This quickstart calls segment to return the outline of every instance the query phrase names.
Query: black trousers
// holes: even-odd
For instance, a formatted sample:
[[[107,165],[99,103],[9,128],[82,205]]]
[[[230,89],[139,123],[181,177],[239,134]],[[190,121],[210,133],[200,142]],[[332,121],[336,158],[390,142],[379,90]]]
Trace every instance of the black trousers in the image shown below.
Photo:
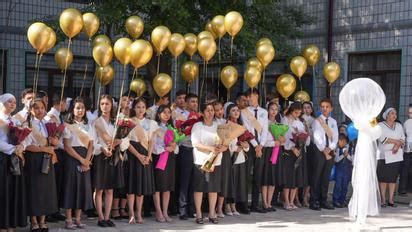
[[[254,207],[258,207],[259,205],[259,199],[261,187],[263,168],[264,161],[262,157],[257,159],[255,150],[253,146],[251,146],[249,151],[248,154],[248,163],[249,168],[248,173],[252,172],[252,194],[252,200],[251,204],[252,208]]]
[[[409,153],[404,153],[403,160],[401,164],[400,178],[398,192],[400,193],[405,192],[412,188],[412,185],[407,183],[410,182],[411,182],[411,178],[409,178],[409,170],[411,166],[412,168],[412,152],[407,152]]]
[[[176,170],[177,172],[179,191],[179,215],[181,216],[185,215],[187,216],[194,211],[194,196],[193,189],[191,185],[192,180],[193,176],[194,161],[193,156],[193,148],[183,146],[179,146],[179,153],[177,157],[177,161],[178,163],[179,169]]]
[[[64,175],[64,171],[65,159],[68,154],[62,149],[61,150],[60,148],[55,150],[57,156],[58,162],[54,164],[55,177],[56,185],[57,197],[58,201],[58,205],[61,206],[62,205],[63,195],[63,189]]]
[[[312,160],[312,170],[311,193],[311,200],[310,200],[312,204],[316,203],[317,204],[321,202],[327,202],[327,196],[329,184],[329,179],[332,168],[334,163],[334,159],[326,160],[325,156],[315,145],[313,149]]]

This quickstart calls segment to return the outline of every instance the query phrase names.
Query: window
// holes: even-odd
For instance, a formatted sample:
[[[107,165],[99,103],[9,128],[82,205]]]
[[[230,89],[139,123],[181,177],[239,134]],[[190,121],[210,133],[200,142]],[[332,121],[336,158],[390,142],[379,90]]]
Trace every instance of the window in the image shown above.
[[[79,96],[82,86],[85,73],[85,68],[87,64],[86,76],[82,96],[91,96],[94,103],[95,99],[95,87],[92,83],[94,74],[95,66],[93,59],[88,57],[76,56],[72,63],[67,70],[65,84],[64,95],[72,97]],[[51,100],[54,94],[60,94],[64,74],[57,66],[54,60],[54,54],[47,54],[42,57],[39,70],[38,90],[43,90],[47,92],[49,96],[49,100]],[[35,65],[36,54],[29,51],[26,55],[26,65],[25,88],[32,88],[34,83]]]
[[[6,91],[6,80],[7,75],[6,71],[7,63],[6,64],[7,58],[7,51],[3,49],[0,49],[0,77],[2,81],[0,83],[0,91],[1,93],[5,93]]]
[[[370,78],[375,81],[381,86],[385,93],[386,97],[386,103],[385,107],[394,107],[399,109],[400,87],[401,63],[401,51],[390,51],[388,52],[358,53],[354,54],[349,54],[349,58],[348,79],[351,80],[357,78],[363,77]]]

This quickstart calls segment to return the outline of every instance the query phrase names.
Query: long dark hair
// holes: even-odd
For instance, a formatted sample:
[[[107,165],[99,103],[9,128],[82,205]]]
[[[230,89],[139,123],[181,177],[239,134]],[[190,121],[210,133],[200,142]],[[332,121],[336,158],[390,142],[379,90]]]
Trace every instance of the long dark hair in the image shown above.
[[[86,105],[85,100],[81,97],[76,97],[71,103],[68,112],[69,112],[65,121],[70,124],[73,124],[74,122],[74,118],[75,118],[74,114],[74,110],[76,103],[82,103],[84,105],[85,111],[84,109],[84,114],[82,118],[84,124],[87,124],[88,122],[87,116],[86,113]]]
[[[281,110],[279,105],[278,104],[274,102],[270,102],[267,107],[267,110],[269,110],[269,109],[272,105],[276,105],[278,109],[278,112],[275,117],[276,122],[279,123],[281,122],[281,117],[280,110]]]
[[[230,113],[231,109],[235,108],[233,107],[238,107],[237,105],[232,103],[233,104],[230,104],[227,106],[225,114],[226,114],[226,119],[229,120],[230,118]],[[239,117],[236,122],[241,125],[243,125],[243,122],[240,116]]]
[[[315,114],[313,106],[311,102],[303,102],[302,107],[302,109],[304,105],[309,105],[311,107],[312,111],[312,114],[311,112],[310,116],[315,117]]]
[[[212,106],[213,110],[214,109],[213,104],[213,102],[206,102],[202,104],[201,105],[200,109],[201,113],[205,113],[204,112],[208,106]],[[202,117],[202,122],[204,122],[204,117]]]
[[[130,118],[135,117],[136,115],[135,108],[136,106],[139,102],[143,102],[145,105],[147,110],[147,104],[146,100],[142,97],[138,97],[140,98],[137,98],[133,101],[132,106],[130,113]],[[143,115],[146,116],[146,113]]]
[[[285,115],[287,116],[291,114],[294,111],[298,110],[302,110],[302,104],[299,102],[295,102],[291,104],[288,109]]]
[[[169,109],[171,112],[171,109],[169,105],[160,105],[158,108],[157,113],[156,111],[155,121],[159,124],[161,123],[160,114],[166,110],[167,109]],[[173,120],[171,116],[170,118],[167,122],[166,124],[169,125],[169,124],[173,126]]]
[[[116,118],[116,114],[115,109],[113,105],[113,99],[110,95],[104,94],[106,95],[102,95],[99,100],[98,107],[98,116],[100,117],[102,114],[101,107],[100,109],[100,104],[103,99],[105,99],[109,100],[111,104],[110,117],[110,121],[114,122],[115,118]]]
[[[38,98],[33,99],[30,103],[29,110],[26,120],[22,123],[25,124],[30,128],[32,128],[32,121],[33,115],[32,117],[31,111],[35,105],[35,104],[40,102],[41,103],[42,103],[45,109],[46,112],[47,108],[46,110],[46,103],[42,100],[44,99]]]

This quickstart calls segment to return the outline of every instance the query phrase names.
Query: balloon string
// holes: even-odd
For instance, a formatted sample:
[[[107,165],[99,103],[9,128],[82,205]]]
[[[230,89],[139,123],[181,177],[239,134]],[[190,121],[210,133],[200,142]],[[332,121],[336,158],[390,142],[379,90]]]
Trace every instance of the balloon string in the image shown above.
[[[231,64],[233,64],[233,43],[234,37],[233,36],[231,37],[230,50]]]
[[[264,96],[262,100],[261,98],[261,105],[266,103],[266,95],[267,97],[265,82],[265,67],[263,70],[263,78],[261,86],[261,88],[263,91],[263,96]]]
[[[97,104],[96,102],[97,107],[99,107],[99,105],[101,93],[102,86],[100,82],[99,81],[98,94]]]
[[[132,82],[133,82],[135,78],[135,73],[137,77],[137,68],[135,68],[133,72],[132,78]],[[130,97],[131,89],[129,86],[128,97],[129,98]]]
[[[205,99],[206,97],[208,92],[208,88],[206,87],[208,87],[207,82],[207,66],[208,62],[206,60],[205,65]]]
[[[64,89],[66,77],[67,72],[68,60],[68,56],[66,56],[65,59],[65,66],[63,79],[62,83],[62,87],[60,101],[61,102],[63,101]],[[68,52],[70,51],[71,39],[70,37],[68,43],[68,49],[67,47]]]
[[[120,92],[118,105],[117,110],[115,124],[114,132],[112,137],[111,144],[113,144],[115,139],[116,132],[118,128],[119,114],[120,114],[121,106],[120,107],[122,99],[121,101],[121,99],[123,94],[123,92],[126,74],[126,63],[123,67],[123,74],[121,87]],[[110,152],[111,152],[113,147],[111,145]]]
[[[302,81],[300,77],[299,79],[300,84],[300,88],[301,92],[303,89],[302,85]]]
[[[84,73],[83,80],[80,92],[80,97],[82,97],[82,95],[84,87],[87,74],[87,64],[86,62]]]
[[[159,54],[158,57],[157,70],[157,76],[159,74],[160,64],[160,58],[161,54]]]
[[[36,73],[38,62],[39,57],[39,53],[36,53],[36,57],[34,69],[36,70],[34,70],[33,83],[33,87],[34,95],[36,95]]]
[[[178,66],[178,58],[176,55],[175,60],[175,67],[174,80],[174,84],[173,82],[174,88],[173,87],[174,91],[174,94],[172,95],[173,99],[171,100],[174,100],[176,93],[177,80]]]
[[[190,85],[191,85],[189,81],[186,85],[186,93],[187,95],[190,91]]]
[[[219,36],[218,45],[218,66],[219,66],[217,78],[217,97],[219,101],[220,95],[220,79],[221,63],[221,39]]]
[[[203,89],[205,81],[205,76],[203,76],[202,83],[201,82],[200,96],[201,100],[203,97]],[[206,64],[205,66],[206,61],[204,61],[203,66],[203,72],[205,75],[205,68]],[[200,107],[200,104],[199,105]]]
[[[226,102],[229,102],[230,96],[230,88],[228,88],[227,91],[227,97]]]
[[[40,65],[42,57],[42,53],[41,55],[40,53],[39,58],[36,69],[35,74],[36,81],[35,88],[36,88],[34,96],[36,96],[37,88],[38,88],[39,72]]]

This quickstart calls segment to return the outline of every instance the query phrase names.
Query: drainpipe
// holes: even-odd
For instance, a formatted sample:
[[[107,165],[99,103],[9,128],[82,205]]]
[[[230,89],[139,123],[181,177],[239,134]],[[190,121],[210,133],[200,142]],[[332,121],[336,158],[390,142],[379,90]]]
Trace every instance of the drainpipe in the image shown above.
[[[332,45],[333,27],[333,8],[334,2],[333,0],[329,0],[328,3],[328,21],[327,40],[327,62],[331,62],[332,52]],[[326,94],[327,98],[331,98],[331,87],[325,78],[326,86]]]

